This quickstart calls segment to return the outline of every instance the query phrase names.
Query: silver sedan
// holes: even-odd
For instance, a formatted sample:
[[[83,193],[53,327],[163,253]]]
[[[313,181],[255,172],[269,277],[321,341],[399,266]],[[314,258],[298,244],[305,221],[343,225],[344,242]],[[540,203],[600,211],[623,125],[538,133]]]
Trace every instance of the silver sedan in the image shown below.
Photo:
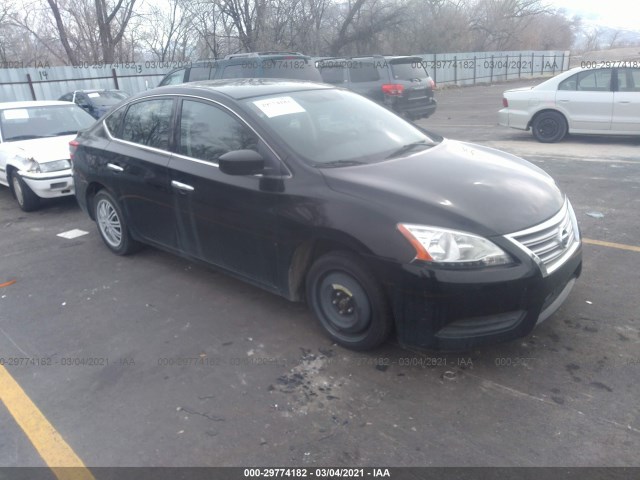
[[[633,135],[640,134],[640,65],[636,62],[611,62],[605,66],[598,64],[592,68],[582,67],[572,69],[532,87],[508,90],[503,93],[503,109],[499,111],[499,125],[525,130],[531,128],[533,135],[538,141],[548,143],[560,141],[568,134]]]

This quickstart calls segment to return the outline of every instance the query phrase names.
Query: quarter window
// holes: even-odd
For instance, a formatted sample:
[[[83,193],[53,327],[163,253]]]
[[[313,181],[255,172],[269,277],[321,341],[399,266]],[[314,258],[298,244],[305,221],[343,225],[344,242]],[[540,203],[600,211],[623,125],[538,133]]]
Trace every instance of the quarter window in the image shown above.
[[[139,102],[131,105],[127,110],[123,124],[121,139],[164,150],[168,150],[169,136],[173,99],[156,99]]]
[[[258,139],[255,133],[243,123],[227,112],[213,105],[189,100],[183,100],[180,125],[179,153],[186,156],[215,163],[220,156],[230,151],[245,149],[257,150]]]

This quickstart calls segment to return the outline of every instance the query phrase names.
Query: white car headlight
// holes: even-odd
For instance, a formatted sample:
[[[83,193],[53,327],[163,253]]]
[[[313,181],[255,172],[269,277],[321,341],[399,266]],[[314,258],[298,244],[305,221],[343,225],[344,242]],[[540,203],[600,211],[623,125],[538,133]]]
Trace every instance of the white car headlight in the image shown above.
[[[484,238],[470,233],[430,226],[410,224],[398,224],[397,228],[416,250],[416,259],[440,263],[450,266],[463,267],[493,266],[509,264],[513,262],[512,258],[494,243]]]
[[[43,173],[59,171],[71,168],[70,160],[62,159],[64,160],[60,160],[49,162],[39,164],[41,173]]]

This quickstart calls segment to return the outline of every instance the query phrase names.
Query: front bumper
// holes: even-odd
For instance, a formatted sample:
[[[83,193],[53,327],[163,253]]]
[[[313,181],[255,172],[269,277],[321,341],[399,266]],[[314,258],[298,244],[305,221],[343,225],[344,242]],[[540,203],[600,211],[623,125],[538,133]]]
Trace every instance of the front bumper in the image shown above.
[[[75,191],[73,178],[71,169],[66,169],[61,171],[42,173],[24,171],[20,171],[20,176],[33,192],[40,198],[53,198],[74,195]]]
[[[423,348],[461,351],[485,344],[502,342],[525,336],[539,323],[551,316],[563,303],[581,272],[582,264],[582,251],[580,245],[561,266],[545,276],[534,260],[521,255],[515,265],[467,271],[434,268],[422,262],[383,267],[386,287],[392,302],[398,340],[402,345]]]

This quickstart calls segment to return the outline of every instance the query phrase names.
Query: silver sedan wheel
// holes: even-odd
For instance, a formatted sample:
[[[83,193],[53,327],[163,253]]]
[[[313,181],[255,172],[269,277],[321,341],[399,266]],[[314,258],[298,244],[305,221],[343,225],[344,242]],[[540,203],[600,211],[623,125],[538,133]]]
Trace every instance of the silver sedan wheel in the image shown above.
[[[122,240],[122,225],[115,207],[108,201],[104,199],[100,199],[97,204],[96,213],[98,226],[103,237],[110,246],[116,249],[120,247]]]

